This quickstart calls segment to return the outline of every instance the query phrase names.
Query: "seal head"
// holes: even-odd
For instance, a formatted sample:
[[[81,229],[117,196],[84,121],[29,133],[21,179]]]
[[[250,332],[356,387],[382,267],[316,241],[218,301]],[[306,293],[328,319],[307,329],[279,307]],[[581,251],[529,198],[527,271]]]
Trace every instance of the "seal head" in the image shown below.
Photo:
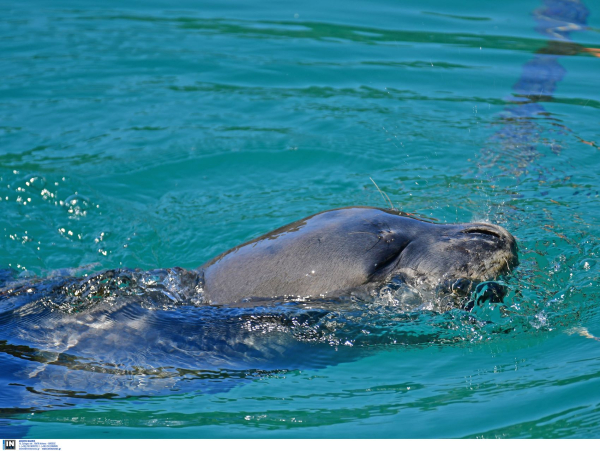
[[[227,251],[202,266],[206,300],[213,304],[232,305],[253,300],[281,298],[334,298],[350,294],[360,288],[382,286],[393,279],[399,279],[412,286],[435,289],[451,286],[471,290],[475,283],[493,279],[515,267],[518,263],[515,238],[502,227],[484,223],[454,224],[437,224],[415,219],[401,212],[369,207],[348,207],[323,212],[288,225]]]

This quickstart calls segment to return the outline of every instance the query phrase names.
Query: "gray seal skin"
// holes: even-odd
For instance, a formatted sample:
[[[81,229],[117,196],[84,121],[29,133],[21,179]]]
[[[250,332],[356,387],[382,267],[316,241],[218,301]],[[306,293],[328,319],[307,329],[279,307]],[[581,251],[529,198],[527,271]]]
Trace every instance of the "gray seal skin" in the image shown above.
[[[199,268],[203,272],[205,300],[215,305],[234,305],[256,299],[291,298],[335,298],[365,287],[382,286],[393,279],[426,288],[465,291],[471,289],[475,283],[494,279],[503,273],[510,271],[518,264],[516,243],[514,237],[502,227],[485,223],[445,224],[431,223],[409,217],[406,213],[370,207],[348,207],[319,213],[283,227],[234,248],[218,256]]]

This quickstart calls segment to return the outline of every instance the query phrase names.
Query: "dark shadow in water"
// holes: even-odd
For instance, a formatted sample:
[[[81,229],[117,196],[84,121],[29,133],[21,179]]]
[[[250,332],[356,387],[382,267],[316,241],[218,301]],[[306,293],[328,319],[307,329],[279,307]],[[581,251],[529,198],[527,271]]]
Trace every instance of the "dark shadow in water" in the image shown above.
[[[525,172],[525,168],[539,170],[541,177],[548,178],[557,177],[549,169],[542,166],[534,166],[542,154],[538,147],[541,143],[542,126],[539,119],[550,123],[561,132],[572,132],[545,110],[542,103],[552,101],[557,85],[565,76],[566,70],[559,62],[560,58],[576,55],[593,50],[572,42],[569,36],[572,32],[585,29],[589,12],[586,6],[578,0],[544,0],[542,7],[532,13],[537,24],[536,31],[549,39],[544,46],[535,51],[536,55],[524,65],[521,76],[514,86],[512,95],[506,99],[509,103],[501,117],[502,128],[489,139],[493,145],[482,150],[482,167],[488,177],[490,168],[498,168],[497,175],[510,174],[517,178],[514,188],[518,186],[520,176]],[[556,153],[561,150],[558,144],[552,143],[551,150]]]

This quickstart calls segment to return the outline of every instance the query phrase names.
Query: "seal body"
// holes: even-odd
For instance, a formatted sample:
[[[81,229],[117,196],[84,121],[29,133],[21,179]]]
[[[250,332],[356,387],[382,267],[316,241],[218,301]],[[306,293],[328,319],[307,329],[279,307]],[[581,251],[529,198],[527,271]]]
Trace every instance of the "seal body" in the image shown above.
[[[517,265],[516,245],[514,237],[502,227],[485,223],[451,224],[437,224],[415,219],[396,211],[367,207],[348,207],[323,212],[290,224],[232,249],[218,256],[201,267],[204,274],[204,293],[206,300],[213,304],[230,305],[257,298],[311,298],[334,297],[350,294],[361,287],[384,284],[393,278],[398,278],[407,283],[434,288],[450,281],[466,280],[470,283],[493,279]]]

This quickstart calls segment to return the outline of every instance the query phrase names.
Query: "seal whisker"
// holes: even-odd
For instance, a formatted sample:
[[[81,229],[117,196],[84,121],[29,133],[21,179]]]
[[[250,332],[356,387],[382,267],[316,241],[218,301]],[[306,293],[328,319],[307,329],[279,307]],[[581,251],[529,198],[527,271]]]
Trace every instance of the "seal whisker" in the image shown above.
[[[396,211],[396,210],[388,195],[382,191],[371,177],[370,178],[370,179],[374,185],[375,185],[379,192],[382,196],[385,202],[386,198],[387,200],[390,204],[392,210]]]
[[[366,251],[369,252],[371,250],[380,243],[381,239],[382,239],[381,236],[378,236],[378,239],[376,243]]]

